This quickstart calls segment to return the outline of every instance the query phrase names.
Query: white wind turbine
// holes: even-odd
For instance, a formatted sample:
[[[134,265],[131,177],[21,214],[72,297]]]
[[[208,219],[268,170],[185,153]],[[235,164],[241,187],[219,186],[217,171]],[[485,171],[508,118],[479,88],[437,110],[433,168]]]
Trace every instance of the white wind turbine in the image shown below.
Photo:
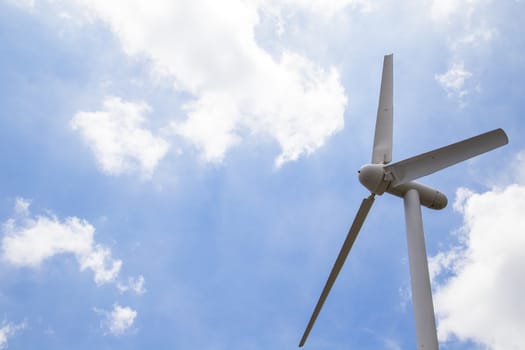
[[[374,201],[375,195],[381,195],[386,192],[402,198],[404,202],[411,284],[417,343],[417,349],[438,349],[438,343],[423,229],[420,204],[432,209],[443,209],[447,204],[447,197],[437,190],[412,180],[419,178],[504,145],[508,143],[508,137],[502,129],[497,129],[444,147],[388,165],[392,159],[393,99],[393,55],[386,55],[384,59],[372,157],[372,164],[364,165],[359,171],[359,180],[372,194],[363,200],[328,278],[300,342],[299,347],[303,346],[328,295],[341,269],[363,223]]]

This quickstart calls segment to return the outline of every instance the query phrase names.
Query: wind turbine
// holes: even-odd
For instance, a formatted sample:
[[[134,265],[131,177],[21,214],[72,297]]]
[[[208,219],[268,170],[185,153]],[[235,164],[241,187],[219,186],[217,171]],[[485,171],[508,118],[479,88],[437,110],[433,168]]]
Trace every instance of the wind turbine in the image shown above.
[[[300,342],[299,347],[303,346],[342,267],[370,209],[377,195],[381,195],[386,192],[402,198],[404,203],[412,295],[415,321],[417,349],[438,349],[438,343],[425,244],[421,211],[421,205],[434,209],[443,209],[447,204],[447,197],[439,191],[414,180],[504,145],[508,143],[508,137],[502,129],[496,129],[483,134],[391,164],[392,157],[393,119],[393,54],[384,56],[382,76],[371,164],[364,165],[358,172],[359,181],[371,192],[370,196],[363,200],[327,280]]]

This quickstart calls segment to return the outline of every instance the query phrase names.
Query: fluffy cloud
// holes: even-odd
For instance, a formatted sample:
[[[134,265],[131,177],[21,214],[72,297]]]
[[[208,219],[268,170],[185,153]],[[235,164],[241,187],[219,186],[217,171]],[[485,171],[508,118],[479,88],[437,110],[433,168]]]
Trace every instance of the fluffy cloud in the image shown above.
[[[442,74],[436,74],[435,77],[436,80],[448,94],[450,97],[455,96],[461,99],[469,93],[465,87],[465,83],[467,79],[471,78],[472,73],[466,70],[463,63],[454,63],[449,69],[448,71]]]
[[[497,32],[494,28],[489,25],[490,19],[490,13],[487,6],[492,1],[480,0],[433,0],[431,8],[431,17],[434,22],[449,28],[454,28],[454,35],[449,38],[450,47],[454,50],[458,50],[466,46],[472,46],[491,41]]]
[[[79,264],[81,270],[91,269],[94,273],[94,280],[98,285],[114,281],[118,275],[122,264],[122,260],[112,259],[110,249],[94,242],[95,228],[86,221],[75,217],[69,217],[62,221],[52,215],[32,217],[29,208],[29,201],[22,199],[18,199],[15,208],[16,213],[15,217],[8,220],[3,226],[3,237],[1,243],[2,258],[7,262],[16,266],[37,267],[45,260],[58,254],[73,253]]]
[[[435,75],[435,79],[447,93],[449,97],[455,97],[462,108],[465,104],[466,96],[473,91],[465,87],[465,82],[477,75],[465,69],[463,62],[470,57],[479,62],[483,49],[489,46],[498,35],[498,31],[493,23],[493,9],[488,6],[492,1],[478,0],[433,0],[430,15],[432,21],[447,40],[452,62],[447,72]],[[476,84],[476,90],[480,87]]]
[[[71,127],[80,132],[86,142],[92,149],[101,168],[105,173],[113,175],[138,171],[145,177],[150,177],[154,171],[159,161],[165,156],[169,147],[167,142],[161,138],[153,136],[151,132],[142,126],[145,121],[144,114],[150,111],[150,107],[144,103],[136,103],[123,101],[117,97],[107,97],[103,104],[104,110],[94,112],[78,112],[71,121]]]
[[[21,7],[25,7],[26,8],[31,9],[35,7],[35,0],[9,0],[9,2]]]
[[[329,18],[342,11],[344,8],[349,7],[356,9],[362,12],[369,12],[375,9],[377,1],[373,0],[333,0],[329,1],[323,0],[267,0],[259,2],[259,5],[265,9],[269,6],[274,10],[280,11],[284,7],[298,9],[309,12]]]
[[[459,189],[454,207],[464,216],[464,223],[459,233],[459,244],[431,258],[431,269],[437,278],[448,276],[443,282],[437,284],[434,298],[439,327],[438,334],[441,342],[455,337],[463,341],[470,340],[492,349],[520,349],[525,342],[525,305],[523,301],[523,290],[525,290],[525,255],[522,250],[525,245],[525,218],[522,213],[525,202],[525,185],[513,184],[508,186],[481,193],[475,193],[466,189]]]
[[[137,315],[136,311],[129,307],[122,307],[116,303],[111,310],[103,310],[95,309],[95,313],[96,312],[100,314],[105,318],[101,321],[101,327],[105,329],[109,334],[117,336],[125,334],[133,325]]]
[[[5,324],[4,322],[4,324],[0,329],[0,350],[7,348],[8,344],[8,339],[15,335],[17,332],[25,328],[26,327],[25,323],[17,324],[9,323]]]
[[[447,21],[460,14],[466,15],[473,11],[476,1],[466,0],[433,0],[431,8],[431,17],[436,21]]]
[[[132,277],[129,277],[127,283],[123,283],[121,282],[117,284],[117,288],[122,292],[123,292],[131,291],[139,295],[143,294],[147,291],[146,290],[144,286],[145,285],[145,281],[144,276],[140,275],[136,278]]]
[[[121,43],[125,52],[132,56],[146,57],[151,61],[155,73],[173,80],[176,89],[189,93],[193,98],[182,106],[186,115],[170,125],[173,133],[189,141],[206,161],[220,162],[228,150],[241,142],[244,137],[255,135],[275,139],[282,149],[276,161],[277,166],[314,151],[323,145],[328,137],[342,129],[344,122],[343,115],[347,100],[337,71],[334,67],[323,68],[300,55],[284,50],[274,57],[259,46],[255,39],[255,32],[263,2],[234,0],[223,1],[199,0],[170,1],[166,0],[144,1],[126,1],[76,0],[92,16],[106,22]],[[166,144],[137,127],[144,106],[110,100],[105,103],[106,112],[82,113],[76,116],[73,124],[81,130],[95,152],[103,170],[112,174],[119,174],[130,168],[130,160],[137,161],[146,173],[151,172],[166,150]],[[301,8],[321,8],[319,1],[301,1]],[[127,123],[124,134],[116,134],[117,127],[123,124],[127,114],[134,116]],[[136,134],[150,147],[132,146]],[[356,1],[338,1],[330,10],[338,9]],[[150,149],[148,154],[142,154],[140,150]],[[297,1],[283,3],[293,6]]]

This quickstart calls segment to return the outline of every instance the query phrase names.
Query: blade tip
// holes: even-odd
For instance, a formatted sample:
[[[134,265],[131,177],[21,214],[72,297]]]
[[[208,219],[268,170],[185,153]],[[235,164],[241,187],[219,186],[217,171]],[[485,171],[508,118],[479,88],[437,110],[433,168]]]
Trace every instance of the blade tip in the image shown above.
[[[504,144],[508,144],[509,143],[509,139],[508,136],[505,131],[501,128],[500,128],[496,130],[499,130],[501,132],[504,142]]]

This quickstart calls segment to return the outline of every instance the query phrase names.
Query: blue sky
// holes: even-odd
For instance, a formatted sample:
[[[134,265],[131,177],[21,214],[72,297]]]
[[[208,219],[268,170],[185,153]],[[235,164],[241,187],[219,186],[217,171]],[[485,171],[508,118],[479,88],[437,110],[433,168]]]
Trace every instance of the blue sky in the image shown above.
[[[521,213],[525,203],[525,168],[523,108],[525,70],[523,26],[524,4],[520,1],[460,0],[409,1],[349,0],[190,1],[6,0],[0,2],[0,223],[0,348],[81,349],[295,349],[365,191],[357,180],[357,168],[370,161],[383,55],[394,52],[394,160],[400,160],[501,126],[511,139],[507,146],[420,180],[446,193],[450,205],[442,211],[423,210],[441,349],[519,349],[524,342],[525,310],[521,292],[525,286],[525,221]],[[305,346],[312,349],[403,349],[416,347],[402,205],[401,199],[385,195],[378,198]]]

